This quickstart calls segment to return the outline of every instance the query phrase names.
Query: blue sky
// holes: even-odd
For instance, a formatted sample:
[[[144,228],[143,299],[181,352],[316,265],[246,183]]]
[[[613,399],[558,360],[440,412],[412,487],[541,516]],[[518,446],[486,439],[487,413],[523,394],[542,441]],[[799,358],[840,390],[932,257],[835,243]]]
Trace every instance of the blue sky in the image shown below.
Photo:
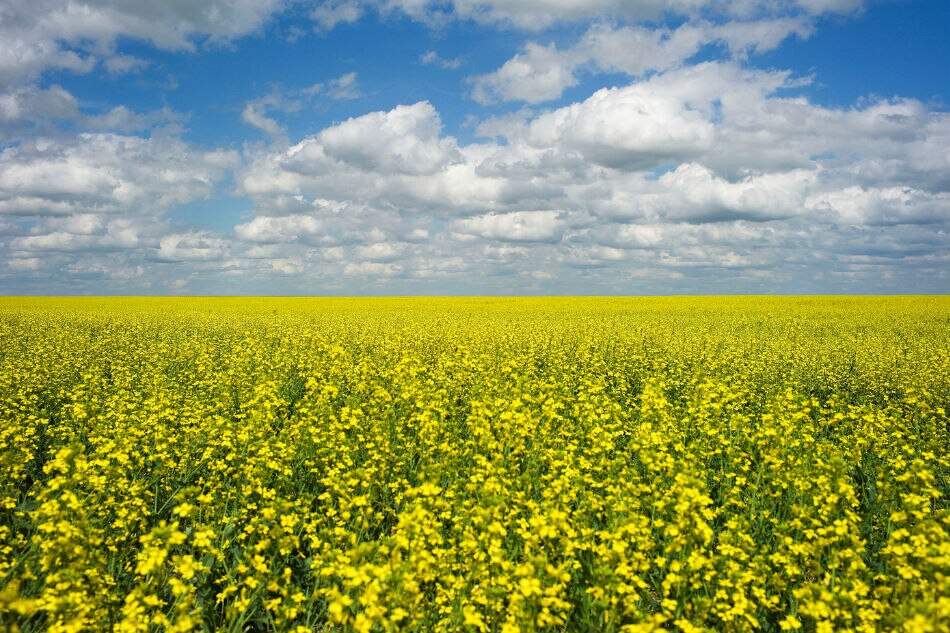
[[[2,294],[489,294],[944,293],[950,291],[950,9],[947,2],[832,0],[677,0],[469,0],[197,1],[188,3],[11,1],[0,12],[0,290]]]

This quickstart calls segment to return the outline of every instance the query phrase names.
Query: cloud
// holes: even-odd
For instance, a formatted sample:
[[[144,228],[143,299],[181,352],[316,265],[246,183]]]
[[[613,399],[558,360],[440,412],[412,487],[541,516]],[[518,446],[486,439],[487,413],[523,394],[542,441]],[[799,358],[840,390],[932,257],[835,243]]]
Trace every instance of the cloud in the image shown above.
[[[156,255],[160,261],[174,262],[193,261],[219,261],[227,255],[229,250],[229,245],[227,241],[209,232],[190,232],[192,233],[166,235],[160,239]]]
[[[441,57],[436,51],[430,50],[420,56],[419,60],[422,64],[429,65],[434,65],[447,70],[454,70],[460,68],[462,62],[461,58],[458,57],[446,59]]]
[[[167,108],[146,112],[136,112],[124,106],[120,105],[98,114],[87,113],[80,109],[80,103],[72,94],[57,84],[48,87],[26,86],[15,88],[5,93],[0,93],[0,141],[6,141],[12,144],[23,141],[28,143],[37,138],[62,139],[67,143],[76,136],[77,132],[102,132],[129,133],[150,131],[178,126],[185,120],[185,116]]]
[[[349,262],[343,268],[343,274],[347,276],[389,277],[399,274],[403,269],[401,265],[390,263],[368,262]]]
[[[650,72],[665,71],[681,66],[705,46],[716,44],[724,46],[733,58],[746,58],[750,53],[772,50],[789,36],[808,37],[812,31],[811,18],[800,17],[714,24],[706,21],[688,22],[674,29],[633,26],[618,27],[603,23],[593,24],[574,46],[560,51],[554,44],[543,45],[529,41],[521,51],[493,72],[472,78],[472,98],[483,104],[505,101],[521,101],[534,104],[559,98],[565,89],[577,85],[579,72],[621,72],[635,78]]]
[[[821,171],[803,169],[749,176],[734,182],[715,175],[710,169],[695,163],[685,163],[657,179],[659,193],[647,193],[638,198],[639,213],[646,218],[698,222],[716,222],[741,219],[753,221],[767,221],[794,217],[804,212],[807,193],[815,187]]]
[[[11,0],[4,5],[4,18],[0,23],[0,89],[29,83],[48,70],[63,70],[87,74],[100,63],[112,74],[137,71],[149,61],[115,51],[122,38],[144,41],[163,50],[193,51],[202,41],[227,42],[261,29],[272,16],[286,9],[287,0],[200,0],[174,3],[137,0],[120,3],[77,0]],[[723,3],[718,0],[680,0],[662,3],[654,0],[454,0],[448,3],[427,0],[326,0],[316,3],[309,15],[321,31],[357,21],[370,10],[384,15],[395,13],[436,26],[456,19],[539,30],[558,22],[610,18],[635,23],[671,14],[696,19],[710,12],[727,18],[747,16],[781,19],[860,11],[861,0],[803,0],[781,4],[759,1]],[[441,64],[452,68],[458,60],[440,60]],[[753,38],[759,47],[763,37]],[[511,67],[505,73],[517,76]]]
[[[213,41],[224,41],[239,37],[260,28],[273,13],[281,8],[280,0],[201,0],[183,3],[149,2],[141,0],[120,3],[44,0],[11,0],[5,4],[0,29],[0,87],[31,81],[47,69],[58,69],[88,73],[102,59],[110,72],[130,71],[142,63],[130,57],[112,55],[117,40],[122,37],[147,41],[159,48],[170,50],[194,50],[197,40],[208,38]]]
[[[746,71],[733,64],[708,63],[663,73],[624,87],[599,90],[583,101],[538,114],[529,113],[490,122],[491,133],[501,140],[460,146],[454,137],[442,136],[439,115],[427,101],[361,116],[328,128],[284,150],[257,155],[241,175],[243,192],[256,196],[301,196],[353,202],[372,208],[392,208],[414,213],[449,215],[558,209],[630,217],[775,219],[806,211],[804,200],[817,191],[853,186],[856,176],[866,186],[907,186],[920,191],[947,190],[946,113],[931,112],[915,101],[876,101],[851,109],[824,108],[799,97],[776,96],[796,85],[785,72]]]
[[[357,72],[349,72],[329,81],[326,86],[325,92],[330,98],[334,99],[347,100],[359,98],[361,95],[358,89]]]
[[[740,179],[756,171],[785,171],[822,166],[830,169],[825,175],[860,179],[860,184],[909,184],[928,189],[946,188],[950,182],[947,151],[941,143],[947,136],[947,113],[933,111],[913,99],[869,100],[850,108],[827,108],[816,105],[800,96],[783,96],[801,85],[786,72],[745,70],[733,63],[704,63],[664,72],[621,88],[603,89],[583,101],[527,118],[517,116],[489,121],[487,131],[516,147],[526,146],[541,154],[524,153],[517,163],[523,167],[540,158],[565,162],[575,156],[605,167],[650,169],[697,161],[728,179]],[[511,168],[510,160],[502,165]]]
[[[399,243],[381,242],[375,242],[359,246],[354,249],[354,254],[361,260],[380,262],[390,262],[398,260],[403,256],[405,249],[405,245]]]
[[[529,124],[525,138],[534,147],[557,147],[565,151],[575,151],[591,162],[608,167],[641,169],[653,167],[664,161],[690,157],[712,147],[716,127],[702,111],[692,108],[690,103],[672,95],[653,90],[649,84],[639,84],[620,89],[601,89],[583,102],[540,115]]]
[[[810,14],[816,15],[828,13],[835,14],[845,14],[861,10],[864,5],[863,0],[797,0],[796,4],[801,7]]]
[[[106,69],[110,74],[117,75],[135,72],[144,69],[150,65],[149,61],[135,56],[120,54],[118,55],[113,55],[105,59],[103,63]]]
[[[167,108],[146,112],[136,112],[123,105],[119,105],[101,114],[93,115],[81,115],[74,120],[74,124],[81,129],[118,133],[122,134],[150,132],[158,134],[164,132],[163,128],[173,129],[186,120],[186,116]]]
[[[241,116],[244,122],[262,131],[274,139],[284,138],[284,128],[273,115],[300,112],[306,106],[311,106],[319,99],[323,97],[336,100],[350,100],[359,98],[358,80],[356,72],[350,72],[324,82],[314,84],[306,88],[286,90],[276,85],[269,94],[250,101],[246,104]]]
[[[311,18],[316,21],[321,30],[328,31],[341,24],[346,24],[355,22],[363,16],[364,12],[363,2],[348,0],[332,0],[319,3],[311,12]]]
[[[720,40],[736,57],[731,61],[693,64],[688,61],[650,70],[650,55],[622,60],[610,51],[637,37],[637,29],[602,25],[592,28],[567,50],[539,45],[537,56],[583,53],[584,59],[629,74],[626,84],[597,90],[561,107],[513,112],[473,126],[482,137],[466,143],[446,132],[436,106],[424,100],[362,114],[288,140],[282,115],[297,113],[336,90],[355,90],[356,74],[320,82],[318,90],[277,89],[246,104],[241,118],[282,141],[244,146],[243,154],[198,147],[182,139],[174,128],[181,115],[166,111],[140,113],[120,106],[89,116],[63,87],[17,86],[0,96],[0,122],[19,139],[0,150],[0,278],[41,292],[70,291],[71,283],[128,291],[221,292],[660,292],[912,290],[934,291],[947,282],[950,192],[950,116],[913,99],[865,99],[849,107],[822,107],[803,96],[803,80],[787,72],[743,68],[742,52],[773,44],[790,26],[765,27],[750,18]],[[238,195],[248,196],[252,208],[233,229],[213,230],[169,219],[175,207],[219,193],[233,171]],[[705,34],[698,22],[666,32],[648,45],[689,51]],[[524,89],[544,91],[543,81]]]
[[[172,136],[159,134],[150,138],[112,133],[82,133],[72,136],[62,134],[54,138],[41,137],[0,150],[0,215],[13,219],[9,234],[0,237],[0,260],[11,273],[28,270],[42,292],[79,292],[83,283],[119,284],[127,292],[142,292],[151,286],[142,278],[146,271],[155,278],[155,262],[201,262],[205,266],[221,269],[227,240],[215,235],[173,230],[164,215],[177,205],[208,197],[239,159],[236,152],[200,149]],[[53,290],[50,274],[64,285]],[[0,262],[0,279],[6,274]]]
[[[0,207],[7,213],[39,216],[65,213],[160,213],[174,205],[210,195],[216,180],[220,178],[236,163],[235,152],[198,150],[177,139],[169,137],[148,138],[104,133],[83,133],[69,141],[41,139],[0,150]]]
[[[30,119],[70,119],[79,116],[78,103],[74,96],[58,85],[53,85],[47,88],[41,88],[33,86],[22,88],[0,95],[0,121],[5,128],[15,122]]]
[[[241,118],[246,123],[260,130],[273,137],[279,137],[283,135],[283,130],[279,124],[272,118],[268,117],[262,112],[264,105],[258,102],[252,102],[247,104],[242,112]]]
[[[504,242],[555,242],[559,241],[567,225],[557,211],[521,211],[503,214],[488,214],[456,221],[451,227],[458,232]]]
[[[82,213],[61,217],[45,217],[31,229],[30,234],[16,237],[10,243],[10,249],[17,258],[28,258],[40,252],[47,261],[50,257],[55,258],[65,253],[70,255],[69,259],[77,255],[92,255],[105,252],[123,252],[138,248],[149,241],[149,227],[134,218],[101,216],[94,213]]]
[[[846,188],[816,194],[809,197],[805,202],[806,208],[820,214],[830,214],[841,222],[851,224],[881,225],[916,224],[946,224],[950,210],[950,192],[927,192],[908,187],[874,187],[868,188],[852,186]]]
[[[473,98],[479,103],[486,104],[498,101],[518,100],[530,103],[538,103],[559,97],[565,88],[578,84],[573,71],[575,65],[569,56],[562,53],[553,45],[543,46],[529,41],[522,51],[493,73],[474,78]]]
[[[307,275],[320,275],[322,287],[334,289],[333,275],[360,277],[363,288],[416,291],[430,283],[482,292],[505,291],[516,278],[548,291],[726,291],[738,284],[750,291],[797,291],[818,288],[800,280],[814,274],[830,289],[897,287],[914,270],[934,281],[947,243],[924,239],[923,225],[933,234],[948,234],[950,116],[912,100],[867,100],[848,108],[828,108],[810,102],[799,94],[802,82],[785,71],[750,71],[733,62],[713,62],[673,68],[616,88],[598,90],[582,101],[539,113],[528,110],[485,122],[478,130],[492,133],[489,141],[465,144],[443,133],[438,112],[427,101],[371,113],[336,124],[283,148],[260,148],[239,175],[242,191],[253,198],[256,217],[238,227],[234,237],[244,244],[280,244],[280,250],[254,250],[274,260],[293,256]],[[874,278],[872,271],[887,272],[890,286]],[[874,257],[873,263],[856,263],[855,257]],[[831,278],[833,269],[849,275]]]
[[[325,130],[315,139],[317,147],[301,147],[300,152],[305,155],[318,151],[328,158],[365,170],[379,170],[407,174],[427,174],[441,170],[456,160],[457,151],[454,139],[440,137],[441,122],[438,114],[429,102],[420,102],[409,106],[399,106],[386,113],[378,112],[351,119]],[[302,159],[298,164],[305,170],[307,161]]]
[[[61,125],[74,123],[83,119],[83,115],[79,111],[78,102],[73,95],[58,85],[53,85],[46,88],[41,88],[34,86],[20,87],[0,94],[0,142],[13,140],[25,137],[57,134]]]
[[[863,0],[796,0],[778,3],[767,0],[743,0],[732,2],[717,0],[678,0],[663,2],[656,0],[448,0],[331,0],[319,3],[311,15],[323,30],[328,30],[339,24],[354,22],[371,10],[384,15],[397,13],[436,27],[458,20],[538,31],[556,24],[610,18],[632,22],[654,21],[669,15],[696,19],[711,14],[730,19],[741,19],[798,16],[816,16],[826,14],[850,14],[863,9]]]
[[[795,36],[801,39],[806,39],[814,33],[814,20],[804,16],[792,17],[765,19],[754,21],[735,21],[713,26],[704,25],[710,41],[722,43],[735,58],[746,58],[749,54],[767,52],[775,49],[788,37]]]
[[[324,96],[334,99],[343,100],[355,99],[362,96],[358,90],[358,80],[356,72],[349,72],[338,77],[327,81],[314,84],[309,87],[294,93],[300,96],[305,96],[309,98]]]
[[[296,214],[294,215],[276,217],[260,216],[246,223],[240,224],[235,227],[235,234],[244,241],[255,243],[278,243],[295,241],[305,236],[318,235],[324,225],[318,218],[308,215]]]

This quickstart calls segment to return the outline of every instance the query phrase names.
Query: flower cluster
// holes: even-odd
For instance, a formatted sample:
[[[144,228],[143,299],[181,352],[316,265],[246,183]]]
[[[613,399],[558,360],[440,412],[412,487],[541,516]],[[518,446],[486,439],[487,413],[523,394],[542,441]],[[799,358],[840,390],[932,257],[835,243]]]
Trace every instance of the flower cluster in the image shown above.
[[[950,624],[950,303],[946,297],[890,298],[526,299],[0,299],[0,619],[13,631],[475,631],[948,631]]]

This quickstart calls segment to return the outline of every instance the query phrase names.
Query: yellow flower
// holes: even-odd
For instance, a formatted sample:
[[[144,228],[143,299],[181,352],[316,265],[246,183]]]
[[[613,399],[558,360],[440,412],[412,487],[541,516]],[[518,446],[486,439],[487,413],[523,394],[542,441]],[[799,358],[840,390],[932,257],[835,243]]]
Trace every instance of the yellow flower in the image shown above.
[[[782,630],[796,630],[802,628],[802,624],[796,616],[789,614],[779,623]]]

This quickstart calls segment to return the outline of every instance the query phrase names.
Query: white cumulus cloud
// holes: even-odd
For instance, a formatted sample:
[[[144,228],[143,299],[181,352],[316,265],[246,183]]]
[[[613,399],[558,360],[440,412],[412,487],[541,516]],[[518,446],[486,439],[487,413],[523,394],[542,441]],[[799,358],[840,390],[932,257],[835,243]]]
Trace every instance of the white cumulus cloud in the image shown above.
[[[571,47],[561,50],[553,44],[544,45],[529,41],[522,50],[495,71],[472,78],[473,84],[472,97],[481,104],[503,101],[521,101],[534,104],[559,98],[565,89],[577,85],[581,71],[621,72],[636,78],[650,72],[669,70],[681,66],[708,44],[722,44],[734,58],[743,58],[756,51],[762,52],[774,49],[788,36],[808,37],[812,31],[812,18],[801,16],[715,24],[705,21],[688,22],[674,29],[637,26],[617,26],[601,23],[595,24]]]
[[[492,213],[456,221],[453,225],[454,229],[461,233],[502,241],[521,242],[544,242],[559,241],[568,223],[555,211],[518,211],[509,213],[498,214]]]
[[[320,154],[326,157],[363,170],[378,170],[395,173],[414,174],[429,174],[445,168],[457,159],[458,153],[454,138],[441,136],[441,120],[433,106],[427,102],[420,102],[409,106],[399,106],[388,112],[377,112],[349,119],[320,133],[310,144],[319,147],[300,147],[299,151],[302,155],[300,165],[305,168],[306,156]]]

